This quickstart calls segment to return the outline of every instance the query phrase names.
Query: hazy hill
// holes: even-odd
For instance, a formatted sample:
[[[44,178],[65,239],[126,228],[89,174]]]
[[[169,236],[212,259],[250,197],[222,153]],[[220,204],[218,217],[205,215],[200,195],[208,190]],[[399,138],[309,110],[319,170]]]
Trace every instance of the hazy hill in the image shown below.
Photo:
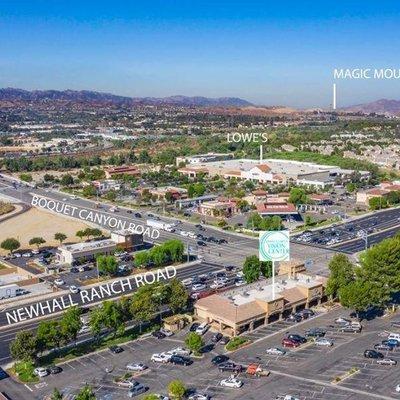
[[[371,113],[383,114],[400,115],[400,100],[381,99],[373,102],[360,104],[347,107],[343,108],[343,110],[351,112],[360,112],[368,114]]]

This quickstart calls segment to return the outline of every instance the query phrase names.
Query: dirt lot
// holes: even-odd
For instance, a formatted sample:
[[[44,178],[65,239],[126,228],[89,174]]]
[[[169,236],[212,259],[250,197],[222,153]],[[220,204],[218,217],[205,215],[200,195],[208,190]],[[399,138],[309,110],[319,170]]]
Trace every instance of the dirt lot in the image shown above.
[[[40,236],[46,240],[46,245],[52,245],[56,246],[60,243],[54,240],[54,233],[61,232],[67,235],[67,242],[75,242],[80,240],[74,235],[77,231],[89,227],[85,224],[33,208],[24,213],[0,223],[1,240],[11,237],[17,238],[21,244],[21,249],[28,248],[37,248],[34,246],[29,246],[28,242],[33,237]],[[7,253],[0,249],[0,254],[4,255]]]

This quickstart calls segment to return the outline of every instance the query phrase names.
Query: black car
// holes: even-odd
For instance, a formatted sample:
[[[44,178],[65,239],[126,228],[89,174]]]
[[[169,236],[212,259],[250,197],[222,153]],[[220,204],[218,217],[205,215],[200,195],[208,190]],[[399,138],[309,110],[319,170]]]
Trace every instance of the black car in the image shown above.
[[[317,338],[325,336],[326,332],[326,331],[320,328],[314,328],[307,330],[305,334],[306,337],[310,337]]]
[[[198,242],[197,240],[197,245],[204,247],[208,245],[204,242],[205,241],[200,240]]]
[[[314,311],[310,309],[304,309],[299,312],[299,314],[304,318],[302,319],[306,319],[315,315]]]
[[[78,273],[79,271],[80,270],[76,267],[71,267],[70,272],[73,273]]]
[[[384,358],[384,355],[381,353],[375,350],[365,350],[364,355],[365,356],[363,357],[376,359],[380,359]]]
[[[191,332],[195,332],[198,327],[200,324],[201,323],[194,323],[190,326],[189,331]]]
[[[177,365],[182,365],[187,366],[192,364],[193,362],[190,358],[182,356],[177,355],[173,355],[170,360],[170,363]]]
[[[122,347],[116,345],[114,346],[110,346],[109,349],[112,353],[116,354],[120,353],[124,351]]]
[[[225,355],[217,355],[210,361],[215,365],[216,365],[220,364],[229,360],[229,357]]]
[[[222,339],[223,335],[220,333],[216,333],[212,336],[211,340],[213,343],[217,343],[218,342]]]
[[[230,339],[229,337],[225,336],[223,336],[219,342],[220,344],[225,345],[229,343]]]
[[[0,380],[2,380],[8,378],[9,376],[5,370],[0,367]]]
[[[134,212],[134,217],[139,218],[143,217],[142,216],[140,213],[136,212],[135,214]]]
[[[229,272],[229,271],[233,271],[235,268],[235,266],[229,265],[227,266],[225,266],[225,270]]]
[[[127,213],[132,214],[133,212],[133,211],[128,209],[127,212]]]
[[[221,371],[225,371],[236,372],[240,373],[243,369],[242,365],[233,363],[234,362],[223,362],[218,365],[218,369]]]
[[[304,337],[298,334],[288,334],[287,337],[289,339],[296,342],[301,343],[306,343],[307,341],[308,340]]]
[[[300,314],[296,313],[294,314],[290,314],[286,319],[287,322],[298,322],[302,321],[302,316]]]
[[[152,334],[152,336],[156,337],[158,339],[163,339],[167,336],[165,334],[158,330],[157,331],[153,331]]]
[[[218,244],[227,244],[228,243],[226,239],[218,239]]]
[[[52,366],[51,366],[47,368],[51,375],[52,374],[57,374],[62,372],[64,370],[61,367],[54,365]]]

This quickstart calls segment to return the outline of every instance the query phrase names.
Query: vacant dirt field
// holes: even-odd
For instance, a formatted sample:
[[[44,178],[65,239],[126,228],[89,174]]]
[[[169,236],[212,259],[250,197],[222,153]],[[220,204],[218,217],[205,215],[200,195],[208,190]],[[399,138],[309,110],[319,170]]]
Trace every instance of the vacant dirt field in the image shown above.
[[[61,232],[68,236],[66,242],[76,242],[80,240],[74,234],[79,230],[87,228],[89,226],[78,221],[65,218],[33,208],[26,212],[10,219],[0,223],[1,241],[7,238],[13,237],[19,240],[21,244],[21,249],[28,248],[37,248],[34,246],[29,246],[28,241],[34,237],[43,237],[46,241],[45,245],[52,245],[56,246],[60,243],[54,240],[54,233]],[[6,254],[5,250],[0,249],[0,254]]]

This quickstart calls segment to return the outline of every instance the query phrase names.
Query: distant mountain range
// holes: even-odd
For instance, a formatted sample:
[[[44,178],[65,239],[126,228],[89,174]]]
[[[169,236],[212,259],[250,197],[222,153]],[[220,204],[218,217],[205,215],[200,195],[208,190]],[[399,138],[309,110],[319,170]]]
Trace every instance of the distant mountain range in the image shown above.
[[[161,98],[149,97],[132,97],[120,96],[101,92],[82,90],[83,91],[67,90],[60,91],[58,90],[39,90],[29,91],[21,89],[9,88],[0,89],[0,101],[9,101],[13,102],[18,101],[40,102],[53,101],[85,102],[106,103],[120,105],[171,105],[187,107],[193,106],[202,107],[242,107],[253,106],[253,104],[243,99],[234,97],[209,98],[198,96],[193,97],[183,96],[173,96]]]
[[[342,110],[349,112],[359,112],[367,114],[374,113],[379,114],[400,115],[400,100],[381,99],[373,102],[360,104],[342,108]]]

